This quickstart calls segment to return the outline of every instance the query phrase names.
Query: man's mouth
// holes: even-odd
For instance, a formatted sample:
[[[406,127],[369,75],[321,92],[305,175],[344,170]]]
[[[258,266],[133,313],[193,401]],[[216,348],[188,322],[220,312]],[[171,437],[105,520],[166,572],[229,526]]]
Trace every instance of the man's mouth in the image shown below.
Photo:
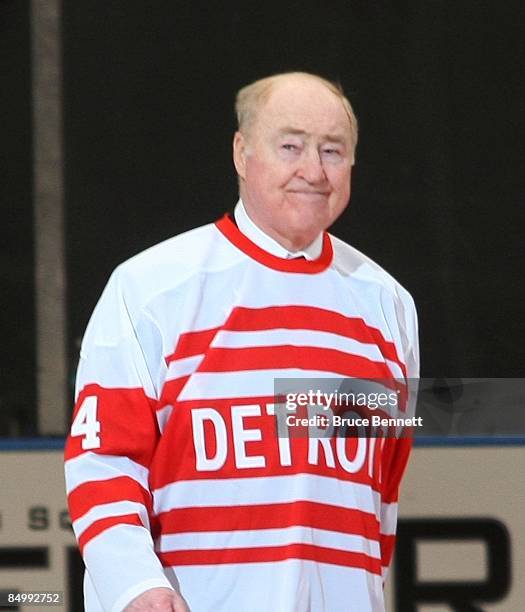
[[[289,190],[289,193],[307,196],[318,197],[327,197],[329,194],[329,192],[322,191],[316,190]]]

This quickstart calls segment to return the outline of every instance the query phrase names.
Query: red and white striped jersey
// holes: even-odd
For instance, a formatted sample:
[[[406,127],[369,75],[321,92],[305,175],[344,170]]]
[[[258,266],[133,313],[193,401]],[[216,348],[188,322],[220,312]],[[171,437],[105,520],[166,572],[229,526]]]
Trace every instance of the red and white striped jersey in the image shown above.
[[[228,215],[219,221],[176,236],[128,260],[114,271],[92,316],[82,344],[72,429],[66,444],[66,479],[70,516],[87,569],[85,583],[86,609],[119,611],[143,591],[160,585],[179,589],[193,612],[360,612],[384,610],[382,578],[391,560],[396,527],[398,488],[408,458],[410,441],[399,439],[277,437],[274,410],[274,378],[414,378],[418,376],[417,318],[411,297],[391,276],[354,248],[325,232],[321,256],[314,260],[280,258],[261,249],[242,234]]]

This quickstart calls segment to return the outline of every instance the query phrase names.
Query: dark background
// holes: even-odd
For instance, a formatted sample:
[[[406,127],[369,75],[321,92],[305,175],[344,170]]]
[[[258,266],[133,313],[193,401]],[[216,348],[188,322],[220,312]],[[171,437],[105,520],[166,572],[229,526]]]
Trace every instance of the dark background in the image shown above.
[[[76,360],[76,343],[112,269],[122,260],[167,237],[215,219],[236,202],[236,180],[231,159],[231,139],[235,126],[232,101],[238,88],[257,78],[285,70],[307,70],[341,82],[361,123],[351,205],[332,231],[379,262],[414,295],[420,318],[422,374],[427,377],[523,377],[524,230],[523,86],[525,4],[517,1],[356,0],[205,2],[86,2],[63,0],[65,170],[69,348],[72,371]],[[1,161],[7,172],[0,185],[2,232],[0,271],[4,349],[1,354],[2,394],[23,406],[34,405],[34,319],[32,265],[30,73],[28,1],[0,1],[0,64],[3,82],[0,112],[3,127]]]
[[[34,421],[36,393],[35,384],[36,380],[35,371],[36,364],[34,294],[32,184],[31,92],[30,71],[30,26],[28,16],[28,2],[0,1],[0,424],[16,419],[23,422]]]

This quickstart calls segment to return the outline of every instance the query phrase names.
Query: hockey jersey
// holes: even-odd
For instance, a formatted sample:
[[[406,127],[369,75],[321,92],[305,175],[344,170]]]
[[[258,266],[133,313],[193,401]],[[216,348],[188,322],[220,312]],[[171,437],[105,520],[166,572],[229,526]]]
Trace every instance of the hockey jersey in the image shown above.
[[[114,271],[95,309],[82,342],[73,420],[65,451],[68,502],[75,534],[86,565],[85,593],[86,611],[119,611],[144,590],[167,585],[181,591],[192,612],[378,612],[384,609],[382,582],[391,559],[396,529],[398,489],[411,446],[407,439],[280,437],[276,434],[274,380],[281,378],[415,378],[418,374],[417,318],[411,297],[390,275],[354,248],[325,232],[321,255],[314,260],[279,258],[263,250],[239,231],[231,216],[175,237],[128,260]]]

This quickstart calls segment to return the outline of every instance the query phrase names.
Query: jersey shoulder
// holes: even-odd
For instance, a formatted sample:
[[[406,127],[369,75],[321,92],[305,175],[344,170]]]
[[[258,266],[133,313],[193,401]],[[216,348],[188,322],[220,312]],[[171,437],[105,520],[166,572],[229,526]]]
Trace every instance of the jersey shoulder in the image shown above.
[[[139,307],[146,304],[157,295],[175,288],[199,273],[211,273],[222,270],[236,263],[238,255],[228,244],[213,222],[174,236],[139,253],[119,265],[113,274],[119,278],[119,283],[129,300]]]
[[[372,259],[354,247],[334,236],[330,235],[332,243],[334,254],[333,266],[344,276],[351,276],[364,282],[374,284],[396,297],[400,298],[409,302],[413,302],[412,297],[408,291],[390,274],[381,266]]]
[[[331,236],[334,253],[333,265],[341,275],[350,277],[359,283],[365,283],[365,292],[369,287],[373,287],[372,295],[374,300],[378,296],[384,312],[390,312],[397,323],[398,333],[399,351],[406,366],[408,378],[415,378],[419,377],[419,349],[417,311],[412,296],[394,277],[387,272],[377,263],[354,247],[335,237]]]

